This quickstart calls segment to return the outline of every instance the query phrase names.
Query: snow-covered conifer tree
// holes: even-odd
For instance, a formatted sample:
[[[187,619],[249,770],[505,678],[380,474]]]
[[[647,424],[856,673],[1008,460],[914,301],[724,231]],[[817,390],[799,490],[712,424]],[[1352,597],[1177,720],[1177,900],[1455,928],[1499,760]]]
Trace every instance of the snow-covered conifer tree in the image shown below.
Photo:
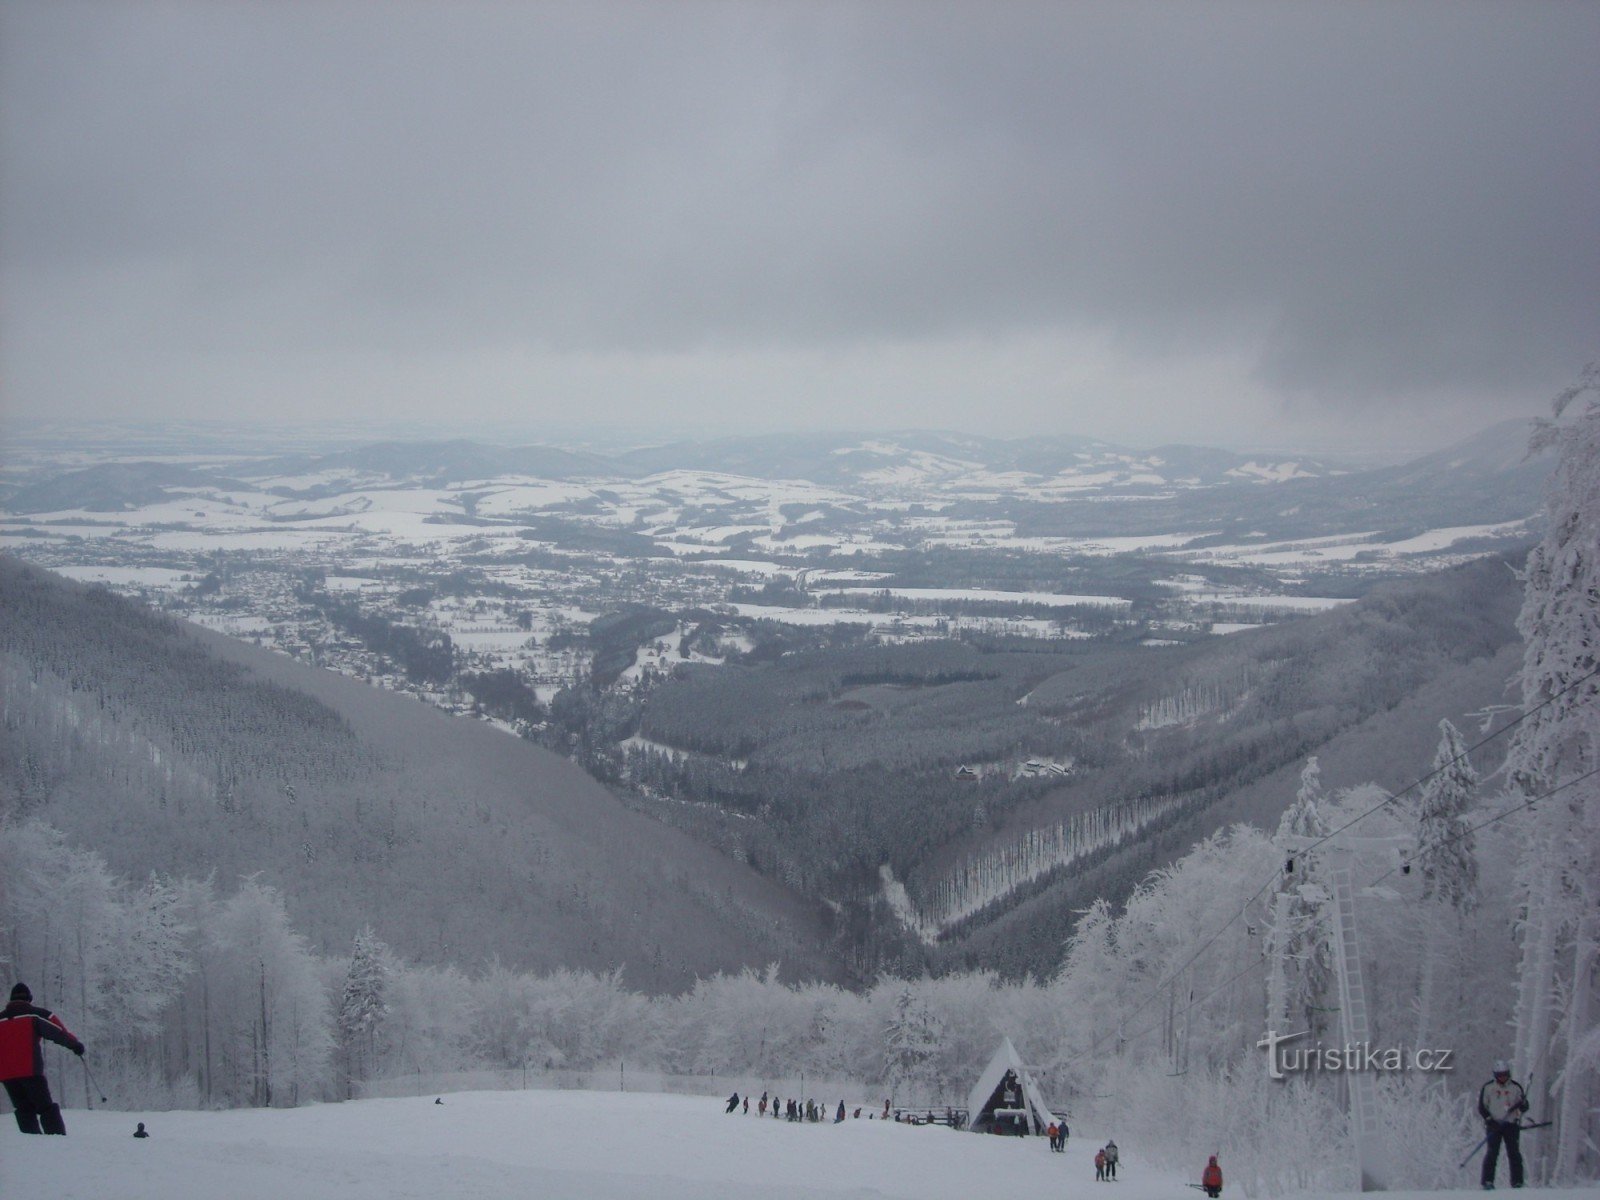
[[[1325,837],[1329,829],[1319,812],[1319,806],[1323,799],[1323,794],[1320,780],[1320,766],[1316,756],[1309,756],[1303,768],[1295,800],[1280,818],[1279,833],[1318,838]]]
[[[1438,980],[1441,968],[1458,980],[1462,977],[1458,955],[1464,932],[1464,921],[1478,905],[1478,864],[1468,815],[1476,800],[1477,776],[1468,758],[1459,732],[1448,719],[1440,721],[1441,738],[1433,766],[1419,800],[1417,844],[1414,865],[1421,875],[1424,904],[1417,915],[1423,930],[1419,951],[1420,965],[1416,1045],[1430,1046]]]
[[[1432,772],[1424,786],[1419,805],[1417,854],[1414,862],[1422,877],[1424,898],[1432,898],[1468,914],[1476,907],[1478,870],[1468,813],[1476,801],[1477,775],[1466,754],[1459,732],[1448,719],[1440,721],[1441,737]]]
[[[1515,735],[1508,762],[1513,785],[1529,798],[1563,788],[1531,810],[1518,881],[1523,907],[1523,941],[1515,1018],[1514,1066],[1529,1090],[1535,1113],[1554,1119],[1554,1137],[1541,1142],[1538,1176],[1570,1180],[1595,1173],[1600,1130],[1596,1094],[1600,1071],[1600,1010],[1595,997],[1595,974],[1600,965],[1600,782],[1581,778],[1600,763],[1600,585],[1600,364],[1590,364],[1578,384],[1556,398],[1555,419],[1535,433],[1534,448],[1553,446],[1560,452],[1548,499],[1549,531],[1527,560],[1524,603],[1517,623],[1527,644],[1521,679],[1525,719]],[[1583,396],[1588,398],[1577,419],[1561,424],[1564,411]]]
[[[369,926],[357,933],[337,1013],[336,1022],[346,1067],[346,1096],[351,1095],[354,1081],[366,1078],[371,1065],[377,1031],[388,1011],[386,995],[389,972],[387,951]]]
[[[943,1036],[941,1024],[924,1000],[917,995],[908,981],[902,985],[896,997],[894,1011],[884,1031],[884,1075],[892,1094],[926,1091],[934,1082],[933,1075]]]
[[[1327,911],[1331,893],[1327,882],[1320,878],[1319,856],[1294,844],[1290,839],[1325,837],[1330,831],[1318,808],[1323,799],[1318,759],[1311,755],[1304,765],[1296,798],[1281,817],[1276,840],[1284,850],[1286,867],[1273,912],[1273,960],[1269,975],[1268,1026],[1285,1033],[1287,1023],[1303,1018],[1307,1029],[1320,1030],[1320,999],[1324,994],[1332,971]]]

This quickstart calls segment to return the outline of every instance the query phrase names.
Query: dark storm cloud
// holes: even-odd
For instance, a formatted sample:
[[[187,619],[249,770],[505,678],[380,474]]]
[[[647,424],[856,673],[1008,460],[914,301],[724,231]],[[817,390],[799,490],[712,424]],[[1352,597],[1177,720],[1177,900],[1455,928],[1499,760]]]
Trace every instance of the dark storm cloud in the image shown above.
[[[4,176],[0,215],[8,407],[50,407],[66,386],[159,405],[162,395],[198,399],[241,373],[312,371],[351,361],[472,360],[475,355],[850,354],[881,344],[957,345],[996,339],[1102,338],[1128,361],[1230,357],[1262,392],[1310,406],[1385,398],[1546,394],[1593,354],[1600,313],[1598,6],[1591,4],[757,4],[8,4],[3,11]]]

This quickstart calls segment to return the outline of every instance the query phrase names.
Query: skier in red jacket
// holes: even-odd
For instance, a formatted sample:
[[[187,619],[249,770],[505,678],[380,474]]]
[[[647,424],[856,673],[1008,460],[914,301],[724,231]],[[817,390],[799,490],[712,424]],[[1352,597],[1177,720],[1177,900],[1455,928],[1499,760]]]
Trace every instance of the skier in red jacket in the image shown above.
[[[1201,1188],[1213,1200],[1220,1196],[1223,1186],[1223,1177],[1216,1155],[1212,1155],[1202,1173],[1201,1182]]]
[[[52,1099],[44,1073],[41,1039],[47,1039],[65,1047],[81,1058],[85,1047],[50,1010],[32,1005],[32,993],[25,984],[17,983],[10,993],[10,1001],[0,1013],[0,1079],[14,1108],[18,1128],[25,1134],[66,1134],[59,1107]]]

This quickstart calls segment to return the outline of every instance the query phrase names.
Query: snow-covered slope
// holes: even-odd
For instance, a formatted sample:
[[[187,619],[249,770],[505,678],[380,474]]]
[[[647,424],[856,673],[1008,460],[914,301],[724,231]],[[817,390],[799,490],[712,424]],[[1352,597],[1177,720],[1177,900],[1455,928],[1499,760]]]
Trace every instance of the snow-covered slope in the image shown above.
[[[67,1138],[26,1137],[0,1128],[0,1195],[38,1200],[285,1200],[399,1200],[412,1197],[488,1200],[536,1196],[556,1200],[824,1200],[831,1197],[961,1200],[996,1194],[1058,1197],[1098,1193],[1091,1159],[1106,1132],[1075,1129],[1065,1155],[1051,1154],[1044,1139],[999,1138],[866,1120],[811,1125],[725,1114],[718,1098],[565,1091],[451,1093],[437,1106],[429,1096],[279,1110],[143,1113],[69,1111]],[[1116,1200],[1172,1200],[1192,1194],[1179,1174],[1153,1168],[1137,1147],[1124,1146]],[[1545,1200],[1594,1200],[1595,1190],[1540,1191]],[[1457,1192],[1395,1193],[1391,1200],[1446,1200]],[[140,1142],[130,1136],[137,1119],[146,1121],[152,1136]]]

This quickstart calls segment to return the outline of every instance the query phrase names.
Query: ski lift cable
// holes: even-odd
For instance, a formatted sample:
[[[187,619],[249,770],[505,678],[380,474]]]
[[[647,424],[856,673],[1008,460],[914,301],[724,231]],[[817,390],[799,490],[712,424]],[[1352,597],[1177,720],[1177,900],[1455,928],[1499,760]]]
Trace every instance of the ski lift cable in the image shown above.
[[[1408,786],[1394,793],[1307,846],[1301,853],[1309,853],[1359,822],[1424,784],[1487,743],[1501,736],[1554,702],[1567,692],[1600,674],[1599,666],[1558,690],[1534,707],[1524,712],[1494,732],[1486,735],[1454,757],[1420,777]]]
[[[1417,788],[1490,742],[1502,736],[1576,687],[1600,675],[1599,666],[1553,693],[1543,701],[1472,744],[1451,759],[1423,775],[1412,783],[1349,820],[1299,852],[1306,854],[1385,807],[1393,801]],[[1248,899],[1232,917],[1201,943],[1197,949],[1125,1015],[1130,1017],[1143,1010],[1164,991],[1216,941],[1243,916],[1250,906],[1280,878],[1276,872]],[[1091,1047],[1092,1054],[1107,1038],[1100,1038]]]
[[[1171,1018],[1165,1018],[1130,1034],[1120,1034],[1118,1039],[1125,1041],[1140,1037],[1159,1029],[1170,1019],[1185,1015],[1193,1009],[1201,1006],[1220,992],[1256,969],[1252,962],[1244,969],[1225,980],[1203,996],[1171,1014]]]
[[[1552,789],[1497,814],[1450,837],[1433,844],[1430,848],[1438,848],[1449,845],[1497,822],[1531,807],[1535,804],[1547,799],[1600,773],[1600,767],[1596,767]],[[1395,866],[1365,886],[1373,888],[1402,868]]]
[[[1198,950],[1162,983],[1150,992],[1145,999],[1128,1012],[1126,1016],[1131,1016],[1139,1012],[1164,991],[1213,943],[1244,914],[1248,907],[1264,893],[1278,879],[1276,875],[1267,880],[1245,903],[1234,916],[1207,939]],[[1090,1053],[1097,1051],[1103,1043],[1111,1039],[1104,1036],[1092,1044]],[[1255,968],[1253,961],[1246,969],[1228,980],[1228,984]],[[1214,992],[1201,999],[1209,999]],[[1114,1036],[1123,1037],[1120,1033]],[[1190,1011],[1186,1007],[1183,1012]]]

